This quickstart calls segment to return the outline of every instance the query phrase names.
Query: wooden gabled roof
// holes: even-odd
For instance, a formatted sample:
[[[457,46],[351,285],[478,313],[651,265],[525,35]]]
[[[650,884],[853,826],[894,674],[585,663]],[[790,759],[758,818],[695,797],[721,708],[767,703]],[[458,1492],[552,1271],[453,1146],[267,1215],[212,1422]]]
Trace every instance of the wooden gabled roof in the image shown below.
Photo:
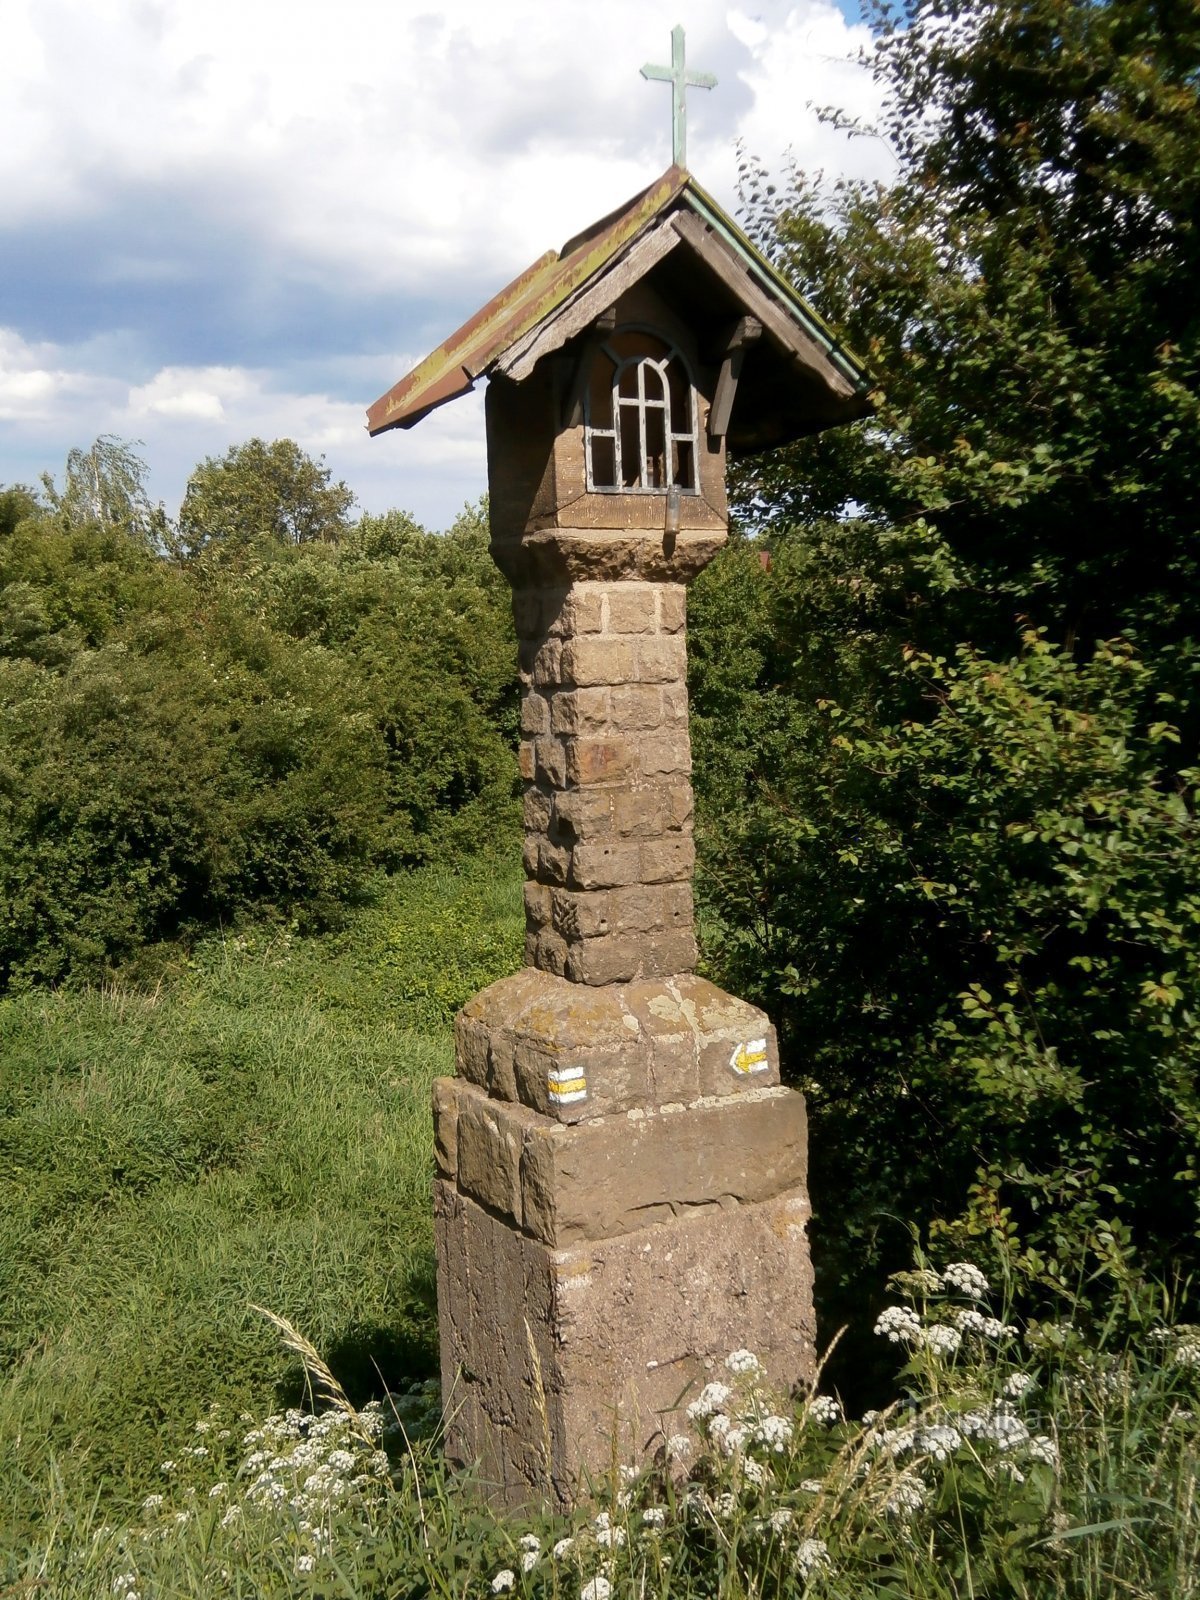
[[[395,427],[410,428],[437,407],[471,390],[478,379],[496,373],[521,382],[541,359],[583,331],[631,285],[653,272],[683,316],[699,326],[727,326],[732,317],[751,315],[764,331],[739,388],[728,436],[735,448],[760,449],[867,413],[866,370],[686,170],[673,166],[654,184],[555,252],[549,250],[368,409],[368,428],[372,436]]]

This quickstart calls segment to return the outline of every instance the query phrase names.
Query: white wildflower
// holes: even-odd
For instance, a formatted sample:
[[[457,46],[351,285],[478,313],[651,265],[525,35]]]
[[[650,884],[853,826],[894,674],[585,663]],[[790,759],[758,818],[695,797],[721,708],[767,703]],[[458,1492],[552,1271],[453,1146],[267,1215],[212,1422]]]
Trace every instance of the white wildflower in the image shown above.
[[[728,1370],[735,1374],[742,1375],[756,1375],[762,1372],[762,1366],[757,1356],[752,1352],[746,1349],[739,1349],[730,1353],[726,1360],[725,1364]]]
[[[759,1419],[753,1426],[753,1437],[756,1442],[762,1444],[775,1453],[783,1453],[787,1445],[791,1442],[794,1431],[793,1424],[790,1418],[772,1414]]]
[[[228,1487],[227,1483],[223,1482],[217,1482],[208,1490],[208,1497],[211,1499],[217,1499],[222,1497],[226,1494]]]
[[[112,1581],[112,1590],[115,1595],[124,1595],[130,1590],[135,1589],[137,1582],[137,1574],[130,1572],[116,1574]]]
[[[734,1494],[726,1491],[717,1496],[713,1504],[713,1510],[716,1517],[721,1520],[727,1520],[732,1517],[737,1506],[737,1500]]]
[[[354,1455],[347,1451],[339,1449],[333,1451],[328,1458],[328,1465],[338,1473],[352,1471],[356,1464]]]
[[[173,1460],[168,1460],[161,1463],[160,1471],[168,1476],[176,1470],[176,1462]]]
[[[627,1541],[626,1530],[618,1525],[617,1527],[605,1527],[596,1531],[595,1538],[597,1545],[604,1548],[623,1548]]]
[[[694,1442],[686,1435],[676,1434],[668,1437],[665,1446],[665,1453],[668,1460],[679,1460],[684,1458],[692,1452]]]
[[[806,1538],[800,1542],[793,1559],[794,1567],[803,1579],[808,1579],[818,1570],[829,1565],[828,1549],[825,1540]]]
[[[659,1506],[653,1506],[643,1510],[641,1518],[643,1525],[652,1529],[658,1529],[664,1526],[666,1519],[666,1508]]]
[[[147,1513],[155,1511],[162,1507],[164,1503],[164,1496],[160,1493],[152,1493],[142,1503],[142,1511]]]
[[[202,1435],[207,1434],[210,1430],[210,1423],[206,1420],[198,1420],[194,1425],[194,1431],[198,1434]]]
[[[911,1343],[917,1340],[921,1331],[920,1318],[910,1308],[902,1306],[894,1306],[885,1309],[877,1319],[874,1329],[876,1334],[896,1343]]]
[[[949,1265],[943,1269],[942,1276],[945,1286],[954,1289],[972,1299],[981,1299],[990,1292],[990,1284],[983,1272],[972,1263],[958,1262]]]
[[[554,1560],[560,1560],[574,1548],[575,1541],[573,1536],[567,1536],[560,1539],[553,1545],[551,1553]]]
[[[232,1526],[238,1522],[242,1515],[242,1509],[239,1504],[235,1503],[228,1507],[221,1519],[221,1526],[227,1528]]]
[[[1173,1360],[1176,1364],[1187,1367],[1200,1367],[1200,1341],[1189,1339],[1178,1343],[1173,1352]]]
[[[872,1436],[871,1441],[885,1454],[893,1459],[897,1459],[916,1447],[917,1431],[914,1427],[901,1427],[893,1430],[880,1430]]]
[[[749,1431],[745,1426],[731,1422],[730,1418],[722,1413],[718,1413],[709,1422],[708,1431],[711,1439],[725,1456],[731,1457],[743,1448],[749,1436]]]
[[[1029,1393],[1035,1386],[1035,1380],[1029,1373],[1017,1372],[1010,1375],[1003,1385],[1003,1394],[1010,1399],[1019,1400]]]
[[[936,1324],[923,1331],[920,1340],[923,1347],[938,1355],[947,1356],[956,1353],[961,1346],[962,1336],[958,1330],[946,1324]]]
[[[818,1395],[811,1400],[809,1410],[813,1420],[822,1425],[832,1427],[841,1419],[841,1407],[837,1400],[830,1396]]]
[[[771,1513],[768,1519],[768,1523],[772,1531],[777,1534],[783,1534],[792,1523],[794,1519],[794,1512],[789,1507],[780,1507]]]
[[[732,1397],[732,1391],[727,1384],[719,1382],[709,1382],[696,1399],[687,1406],[687,1416],[694,1421],[701,1420],[710,1417],[724,1408]]]
[[[493,1594],[499,1594],[513,1589],[516,1581],[516,1575],[514,1571],[506,1568],[499,1571],[492,1579],[490,1587]]]
[[[526,1550],[521,1557],[521,1564],[522,1572],[527,1574],[532,1570],[539,1560],[540,1554],[539,1550]]]
[[[1058,1465],[1059,1456],[1058,1447],[1052,1439],[1042,1434],[1029,1439],[1027,1447],[1028,1456],[1030,1460],[1054,1467]]]
[[[581,1588],[580,1595],[580,1600],[610,1600],[611,1592],[610,1582],[603,1576],[597,1575]]]
[[[937,1424],[920,1429],[917,1434],[915,1444],[917,1450],[930,1455],[939,1462],[944,1462],[959,1448],[963,1441],[962,1434],[952,1426]]]
[[[809,1494],[818,1494],[823,1493],[824,1485],[821,1480],[809,1478],[801,1481],[799,1486],[800,1491]]]
[[[921,1480],[907,1472],[899,1478],[893,1486],[886,1503],[886,1508],[889,1514],[906,1519],[920,1509],[925,1504],[926,1492],[925,1487]]]
[[[769,1474],[763,1464],[751,1457],[744,1457],[741,1463],[742,1471],[747,1481],[758,1487],[764,1487],[769,1480]]]
[[[302,1554],[297,1557],[295,1565],[295,1569],[298,1574],[306,1574],[314,1571],[316,1564],[316,1558],[311,1554]]]
[[[528,1533],[521,1536],[518,1540],[518,1547],[525,1552],[539,1553],[541,1549],[541,1542],[537,1535]]]
[[[1015,1337],[1018,1331],[1014,1326],[1003,1323],[1000,1319],[985,1315],[974,1309],[959,1310],[956,1316],[956,1322],[961,1334],[972,1334],[985,1338],[997,1339]]]

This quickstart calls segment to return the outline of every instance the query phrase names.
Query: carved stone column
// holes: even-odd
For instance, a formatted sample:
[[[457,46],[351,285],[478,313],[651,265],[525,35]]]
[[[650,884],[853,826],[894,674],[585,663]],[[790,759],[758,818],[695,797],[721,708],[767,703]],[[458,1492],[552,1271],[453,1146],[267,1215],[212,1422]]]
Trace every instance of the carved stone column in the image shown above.
[[[776,1035],[765,1014],[694,974],[692,802],[686,683],[685,583],[721,540],[677,541],[668,555],[661,534],[625,536],[621,572],[612,572],[614,539],[543,533],[536,558],[500,530],[493,551],[512,578],[521,657],[528,967],[475,996],[456,1020],[456,1076],[436,1083],[438,1287],[450,1458],[479,1466],[498,1498],[516,1504],[546,1492],[568,1502],[581,1477],[653,1455],[683,1425],[682,1408],[734,1348],[751,1347],[782,1387],[808,1379],[813,1362],[804,1099],[779,1083]]]

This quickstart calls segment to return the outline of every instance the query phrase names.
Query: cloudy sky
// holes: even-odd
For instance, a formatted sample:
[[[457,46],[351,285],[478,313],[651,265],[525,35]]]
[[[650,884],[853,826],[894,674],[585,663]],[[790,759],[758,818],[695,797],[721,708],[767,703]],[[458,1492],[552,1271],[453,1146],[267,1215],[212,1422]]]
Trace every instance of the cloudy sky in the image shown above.
[[[670,89],[638,76],[643,61],[669,61],[671,25],[686,25],[689,66],[716,73],[718,88],[689,95],[689,166],[722,203],[734,210],[737,141],[779,170],[788,151],[802,167],[887,176],[888,153],[873,140],[846,141],[816,123],[809,102],[870,114],[876,91],[852,59],[867,37],[852,0],[749,0],[737,7],[710,0],[441,0],[0,0],[0,482],[31,481],[103,432],[143,441],[153,494],[174,514],[194,463],[249,437],[293,437],[345,479],[368,511],[403,505],[432,527],[444,526],[486,481],[479,393],[435,413],[414,430],[366,439],[364,408],[527,263],[644,187],[670,163]]]

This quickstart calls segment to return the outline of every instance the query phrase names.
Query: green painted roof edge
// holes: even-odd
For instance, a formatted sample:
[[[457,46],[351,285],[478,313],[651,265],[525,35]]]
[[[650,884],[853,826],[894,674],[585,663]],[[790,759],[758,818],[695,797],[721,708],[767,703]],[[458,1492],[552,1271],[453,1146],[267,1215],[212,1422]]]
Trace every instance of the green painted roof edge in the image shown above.
[[[684,190],[694,209],[743,259],[753,275],[772,293],[784,299],[788,307],[805,326],[839,369],[860,391],[865,392],[872,386],[866,366],[837,336],[825,321],[796,290],[788,280],[758,249],[749,238],[689,172]]]

